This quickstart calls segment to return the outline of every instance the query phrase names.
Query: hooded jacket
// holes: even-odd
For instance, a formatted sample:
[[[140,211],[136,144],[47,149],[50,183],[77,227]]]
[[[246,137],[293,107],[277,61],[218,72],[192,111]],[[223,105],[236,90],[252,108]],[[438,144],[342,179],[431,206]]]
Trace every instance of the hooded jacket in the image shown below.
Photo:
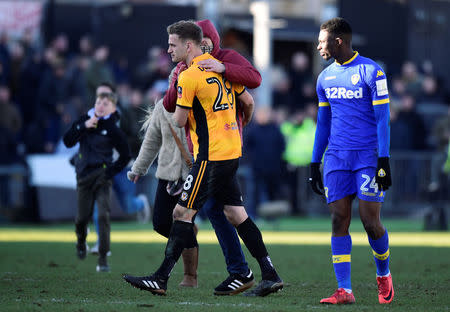
[[[262,79],[260,73],[254,68],[250,62],[234,50],[220,48],[220,37],[215,27],[210,20],[206,20],[197,21],[197,25],[201,27],[204,37],[210,38],[213,44],[213,49],[210,54],[224,64],[225,68],[224,76],[228,81],[239,83],[249,88],[257,88],[261,83]],[[173,78],[165,95],[163,101],[164,108],[169,112],[174,112],[176,108],[177,92],[177,83],[180,72],[186,68],[184,62],[179,62],[173,72]],[[189,150],[192,154],[193,151],[193,147],[188,126],[188,124],[185,128]],[[238,110],[238,119],[239,129],[242,139],[242,110]]]
[[[213,49],[210,54],[215,58],[222,62],[225,66],[224,76],[228,81],[239,83],[249,88],[257,88],[261,83],[261,75],[252,65],[248,60],[235,51],[230,49],[220,49],[220,37],[215,27],[210,20],[202,20],[197,22],[197,25],[201,27],[203,32],[203,36],[210,38],[213,44]],[[180,67],[186,64],[179,62],[175,70],[174,76],[164,97],[163,103],[165,108],[168,112],[174,112],[176,107],[177,91],[176,86]]]

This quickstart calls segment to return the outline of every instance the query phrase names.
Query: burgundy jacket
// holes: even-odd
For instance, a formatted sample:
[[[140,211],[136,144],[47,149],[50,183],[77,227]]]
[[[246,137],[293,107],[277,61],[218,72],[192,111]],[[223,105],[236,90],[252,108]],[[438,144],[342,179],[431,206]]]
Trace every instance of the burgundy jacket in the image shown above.
[[[225,66],[225,71],[223,74],[226,79],[232,82],[240,83],[248,88],[257,88],[261,83],[261,74],[254,68],[250,62],[234,50],[220,48],[220,37],[215,27],[210,20],[203,20],[196,22],[202,29],[204,37],[210,37],[214,47],[211,53],[212,56],[222,62]],[[177,82],[180,69],[184,64],[183,62],[178,63],[173,75],[172,80],[166,93],[163,100],[163,105],[168,112],[174,112],[176,107],[177,93]],[[186,133],[188,140],[188,146],[192,154],[192,143],[190,139],[189,129],[186,126]],[[242,138],[242,117],[240,112],[238,121]]]

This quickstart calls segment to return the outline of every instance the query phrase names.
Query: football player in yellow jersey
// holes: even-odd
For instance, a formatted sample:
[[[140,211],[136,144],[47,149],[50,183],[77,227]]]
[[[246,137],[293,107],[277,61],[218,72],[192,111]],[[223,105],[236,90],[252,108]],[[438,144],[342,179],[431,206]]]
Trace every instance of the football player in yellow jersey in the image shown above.
[[[224,205],[224,212],[230,223],[236,227],[239,235],[250,252],[260,265],[262,280],[254,289],[244,294],[248,296],[266,296],[283,288],[283,282],[273,266],[263,241],[260,230],[248,216],[243,205],[241,192],[237,181],[236,174],[241,154],[241,141],[236,120],[236,102],[238,98],[243,105],[244,118],[243,125],[249,124],[252,116],[254,104],[253,99],[243,86],[233,84],[225,80],[221,74],[206,71],[196,63],[213,57],[208,54],[203,54],[200,46],[202,39],[202,29],[192,21],[180,21],[171,25],[167,29],[169,36],[169,52],[173,62],[183,61],[190,67],[179,76],[177,107],[173,117],[178,125],[183,128],[188,121],[194,147],[195,162],[184,184],[183,191],[173,213],[174,221],[166,248],[164,261],[156,272],[148,276],[136,277],[125,274],[124,279],[135,287],[161,295],[166,294],[168,277],[180,256],[183,249],[196,244],[195,239],[193,220],[198,211],[209,197],[213,196]],[[235,281],[234,287],[238,287],[239,281]]]

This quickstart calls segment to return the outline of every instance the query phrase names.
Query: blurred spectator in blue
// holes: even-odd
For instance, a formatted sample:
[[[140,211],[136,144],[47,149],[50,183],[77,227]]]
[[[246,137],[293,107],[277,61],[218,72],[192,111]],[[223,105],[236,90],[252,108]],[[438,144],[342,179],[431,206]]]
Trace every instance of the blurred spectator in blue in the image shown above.
[[[432,135],[432,140],[434,147],[435,145],[436,152],[433,154],[431,168],[431,182],[428,188],[430,192],[434,192],[438,190],[442,181],[441,176],[445,171],[445,166],[446,162],[449,162],[449,155],[448,155],[450,135],[450,108],[449,106],[447,115],[443,116],[437,120],[433,128]]]
[[[418,151],[427,149],[427,134],[423,119],[416,111],[416,101],[413,95],[409,94],[404,94],[400,100],[400,106],[398,110],[393,110],[391,114],[391,150],[414,150]]]
[[[434,76],[425,76],[422,81],[421,91],[418,97],[417,102],[442,103],[443,103],[444,99],[443,93],[439,89],[438,82]]]
[[[291,64],[289,72],[290,82],[290,92],[295,102],[296,100],[297,109],[301,109],[306,106],[306,103],[310,101],[304,100],[303,97],[305,93],[304,87],[305,83],[310,82],[312,75],[309,57],[303,51],[299,51],[292,54]],[[313,94],[315,94],[315,89],[313,85]],[[308,91],[305,92],[308,93]]]
[[[402,96],[406,94],[406,86],[405,82],[398,76],[393,78],[391,82],[390,97],[392,103],[391,108],[394,107],[395,109],[399,109]]]
[[[0,84],[8,84],[9,82],[9,78],[5,68],[6,65],[4,60],[0,58]]]
[[[391,151],[396,152],[424,151],[427,147],[427,133],[424,121],[421,115],[416,112],[416,106],[415,99],[410,93],[402,96],[400,103],[400,107],[397,113],[394,109],[391,115]],[[403,195],[405,200],[413,200],[418,192],[419,185],[418,180],[422,167],[422,163],[416,159],[410,159],[406,158],[397,169],[396,174],[403,179],[403,183],[399,183],[400,191]]]
[[[0,79],[1,79],[0,83],[5,84],[9,84],[10,76],[10,72],[11,58],[9,49],[8,44],[8,39],[9,41],[8,35],[6,31],[4,31],[0,33],[0,58],[1,68]]]
[[[130,85],[126,83],[121,83],[123,84],[118,84],[117,87],[118,102],[120,106],[120,108],[124,108],[129,106],[130,105],[131,97],[131,92],[132,90]]]
[[[96,88],[100,83],[105,82],[113,83],[114,79],[112,71],[110,66],[108,63],[109,51],[109,47],[105,45],[100,45],[95,51],[91,62],[89,67],[86,72],[86,76],[88,91],[88,103],[94,103],[96,96],[95,97]]]
[[[45,108],[40,107],[41,103],[39,97],[40,88],[43,82],[43,79],[51,74],[53,70],[53,64],[58,60],[55,51],[50,47],[45,49],[41,58],[37,57],[34,61],[27,62],[21,75],[21,87],[25,88],[24,92],[20,92],[19,102],[22,109],[26,111],[30,105],[32,107],[34,101],[36,115],[28,115],[27,118],[32,118],[32,121],[24,124],[24,141],[27,154],[44,153],[45,139],[45,130],[47,126]],[[32,102],[25,102],[28,98]],[[31,84],[24,85],[24,83],[29,83]]]
[[[45,140],[44,150],[48,153],[54,152],[55,145],[61,137],[62,133],[61,125],[62,115],[64,111],[64,105],[69,97],[68,82],[66,75],[66,69],[64,61],[60,59],[56,59],[52,65],[52,70],[45,73],[39,88],[38,99],[38,108],[44,122]]]
[[[128,105],[122,107],[122,117],[120,123],[120,127],[126,135],[128,140],[128,144],[130,148],[132,158],[136,158],[139,152],[142,141],[140,133],[141,128],[146,116],[146,111],[142,92],[138,89],[132,89],[130,97],[130,101]]]
[[[22,70],[22,66],[24,65],[25,61],[25,54],[23,46],[18,42],[14,42],[11,46],[11,52],[10,75],[10,84],[11,98],[16,100],[20,91],[20,74]]]
[[[305,80],[302,86],[301,87],[300,98],[297,99],[293,98],[294,102],[292,106],[293,107],[297,110],[302,109],[308,109],[307,106],[311,103],[318,103],[318,102],[315,85],[311,80]]]
[[[69,69],[67,74],[69,82],[70,93],[73,97],[71,102],[72,108],[72,114],[71,114],[73,118],[72,122],[80,115],[86,112],[90,108],[89,103],[89,99],[87,77],[87,72],[90,65],[90,58],[87,56],[79,55],[74,58],[73,66]]]
[[[16,154],[18,136],[23,124],[21,116],[19,111],[15,104],[11,102],[11,95],[9,87],[5,85],[0,85],[0,127],[2,135],[1,136],[2,146],[1,150],[0,163],[4,164],[13,162],[18,159],[16,159],[17,153]],[[12,143],[7,149],[5,144],[7,144]]]
[[[159,99],[163,98],[166,91],[169,85],[168,84],[167,79],[163,80],[162,79],[154,82],[152,86],[147,92],[145,95],[145,99],[146,103],[156,103]]]
[[[423,78],[419,72],[418,71],[416,66],[413,62],[407,61],[402,65],[402,79],[405,84],[406,90],[406,92],[410,94],[415,97],[419,96],[421,88]]]
[[[80,56],[82,56],[86,57],[90,59],[92,56],[94,51],[94,47],[92,39],[90,35],[86,34],[79,39],[79,52]]]
[[[10,165],[18,161],[17,146],[18,135],[22,125],[21,117],[19,111],[14,104],[10,102],[10,89],[5,85],[0,85],[0,151],[1,149],[0,158],[0,166]],[[10,205],[9,175],[0,175],[0,204],[2,208],[7,207]]]
[[[293,107],[291,107],[291,103],[292,97],[290,89],[291,82],[287,73],[283,67],[279,65],[274,65],[272,68],[271,78],[273,90],[272,93],[272,101],[273,107],[277,109],[282,108],[292,112]]]
[[[151,88],[156,80],[165,79],[166,81],[168,77],[172,68],[172,64],[165,50],[157,46],[155,46],[150,48],[148,52],[147,59],[142,63],[138,65],[134,73],[133,85],[143,90]]]
[[[271,109],[267,106],[262,106],[256,109],[254,121],[248,126],[245,144],[244,144],[253,176],[255,185],[254,203],[255,207],[248,207],[247,212],[254,219],[257,215],[257,208],[260,204],[280,198],[280,189],[282,166],[282,156],[285,146],[284,138],[277,124],[275,124],[271,118]]]
[[[42,52],[35,51],[31,57],[27,59],[20,73],[19,83],[20,85],[20,91],[17,98],[17,102],[20,108],[25,126],[31,125],[38,114],[38,103],[37,101],[39,89],[39,85],[43,75],[47,67],[43,59]]]
[[[129,63],[127,57],[122,55],[118,59],[113,65],[113,69],[114,79],[115,80],[117,84],[130,83],[131,77],[129,66]]]
[[[36,49],[37,51],[36,46],[33,34],[33,30],[30,26],[23,31],[23,32],[19,40],[20,44],[21,44],[24,50],[25,59],[27,60],[35,55]]]
[[[64,33],[60,33],[52,40],[51,45],[52,49],[54,50],[56,54],[59,59],[62,59],[67,62],[69,57],[69,42],[66,34]]]

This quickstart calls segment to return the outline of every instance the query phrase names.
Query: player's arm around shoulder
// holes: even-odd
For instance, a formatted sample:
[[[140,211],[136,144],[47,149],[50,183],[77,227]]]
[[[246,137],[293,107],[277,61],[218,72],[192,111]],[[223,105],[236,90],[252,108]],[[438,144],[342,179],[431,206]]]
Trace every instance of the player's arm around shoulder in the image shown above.
[[[239,83],[251,89],[259,87],[261,83],[262,79],[260,74],[256,68],[244,57],[234,50],[225,49],[221,60],[225,66],[224,77],[231,81]]]

